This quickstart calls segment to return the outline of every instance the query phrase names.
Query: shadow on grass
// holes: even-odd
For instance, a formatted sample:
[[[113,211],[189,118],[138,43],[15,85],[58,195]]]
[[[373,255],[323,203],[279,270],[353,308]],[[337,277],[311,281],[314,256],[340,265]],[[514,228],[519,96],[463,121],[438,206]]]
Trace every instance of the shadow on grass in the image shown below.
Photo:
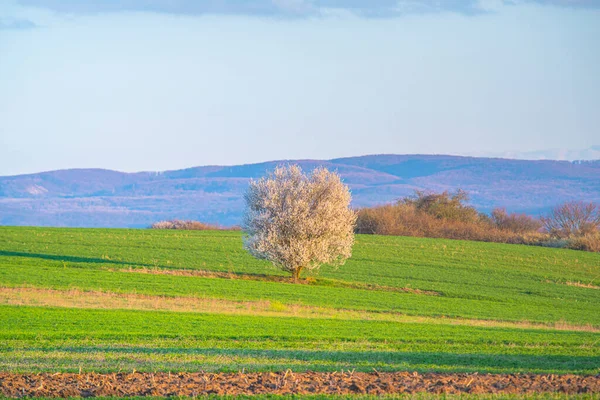
[[[128,265],[148,267],[153,267],[153,264],[113,260],[101,258],[85,257],[78,256],[58,255],[38,253],[17,252],[0,250],[0,257],[4,256],[9,257],[19,257],[40,259],[76,263],[88,263],[107,264]]]
[[[157,274],[185,276],[207,278],[236,279],[243,280],[266,281],[284,283],[293,283],[292,278],[288,276],[274,275],[259,273],[253,273],[230,271],[207,270],[188,268],[184,268],[174,265],[163,265],[156,263],[145,263],[126,261],[114,260],[102,258],[36,253],[21,252],[0,250],[0,257],[20,257],[73,263],[96,264],[119,265],[135,268],[122,270],[129,272],[149,272]],[[305,279],[298,282],[302,284],[316,284],[314,279]],[[75,265],[70,265],[70,267],[78,267]]]
[[[128,269],[127,272],[141,272],[158,274],[210,278],[245,280],[321,286],[365,290],[401,292],[430,295],[440,295],[440,293],[409,288],[393,287],[323,278],[309,277],[294,283],[290,276],[259,273],[230,271],[208,270],[178,267],[180,266],[114,260],[102,258],[22,252],[0,250],[0,257],[20,257],[74,263],[120,265],[134,268]]]
[[[120,348],[97,346],[69,347],[55,349],[69,353],[102,353],[116,355],[121,360],[127,359],[128,354],[134,359],[138,359],[139,355],[144,354],[151,356],[153,360],[160,362],[161,356],[166,356],[170,362],[176,361],[172,356],[197,356],[228,360],[220,363],[225,370],[229,363],[236,365],[243,363],[262,368],[275,365],[302,364],[311,369],[331,370],[335,366],[365,371],[371,371],[375,368],[382,371],[404,370],[439,371],[452,371],[509,372],[519,371],[563,373],[571,373],[585,371],[597,371],[600,361],[599,356],[526,355],[467,353],[462,354],[438,352],[351,351],[295,350],[228,349],[206,348],[138,348],[126,347]],[[244,359],[255,359],[250,362]],[[39,349],[44,352],[49,349]],[[236,358],[242,359],[236,362]]]
[[[126,261],[114,260],[102,258],[36,253],[21,252],[0,250],[0,257],[19,257],[72,263],[95,264],[118,265],[129,267],[129,269],[122,269],[122,271],[130,272],[134,273],[139,272],[158,274],[209,278],[232,279],[275,282],[282,283],[293,283],[292,278],[288,276],[273,275],[258,273],[247,273],[232,271],[207,270],[188,268],[184,268],[174,265],[163,265],[156,263],[145,263]],[[300,284],[316,284],[314,279],[310,280],[300,280]],[[70,265],[70,267],[77,267],[77,265]]]

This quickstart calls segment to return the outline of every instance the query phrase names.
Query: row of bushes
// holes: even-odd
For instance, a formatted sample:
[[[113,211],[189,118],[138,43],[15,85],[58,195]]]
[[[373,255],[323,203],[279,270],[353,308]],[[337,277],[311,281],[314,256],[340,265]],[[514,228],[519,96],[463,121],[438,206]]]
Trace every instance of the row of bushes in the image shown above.
[[[149,227],[152,229],[168,229],[191,230],[240,230],[236,227],[232,227],[226,228],[218,225],[205,223],[197,221],[191,220],[179,220],[175,219],[173,220],[169,220],[161,221],[154,223]]]
[[[468,197],[464,191],[460,190],[454,193],[430,193],[418,191],[413,196],[402,199],[396,203],[358,210],[358,215],[356,229],[356,233],[441,238],[560,247],[600,252],[600,207],[590,203],[566,203],[552,210],[550,214],[539,219],[524,214],[508,213],[503,209],[494,209],[490,215],[480,213],[474,208],[466,204]]]
[[[468,197],[466,192],[460,190],[454,193],[431,193],[420,191],[393,204],[358,209],[355,233],[455,239],[568,248],[596,252],[600,252],[600,207],[592,203],[574,202],[566,203],[555,208],[547,215],[538,219],[525,214],[509,213],[504,209],[495,209],[489,214],[480,213],[474,207],[467,205]],[[214,230],[240,230],[239,226],[226,228],[216,225],[190,220],[170,220],[153,223],[151,229]]]

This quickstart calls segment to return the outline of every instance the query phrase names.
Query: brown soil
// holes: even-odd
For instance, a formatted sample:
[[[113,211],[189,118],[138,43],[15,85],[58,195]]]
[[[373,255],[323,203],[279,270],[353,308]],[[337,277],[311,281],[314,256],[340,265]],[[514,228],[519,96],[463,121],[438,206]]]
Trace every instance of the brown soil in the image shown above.
[[[60,373],[24,374],[0,373],[0,396],[15,397],[44,397],[145,396],[194,396],[210,394],[231,395],[256,394],[386,394],[427,392],[440,394],[483,393],[523,394],[530,393],[557,392],[570,394],[579,393],[600,393],[600,376],[512,374],[508,375],[476,374],[459,373],[455,374],[423,374],[406,372],[384,373],[361,373],[345,372],[321,373],[313,372],[295,373],[289,371],[276,373],[126,373],[101,374],[91,373],[78,374]]]

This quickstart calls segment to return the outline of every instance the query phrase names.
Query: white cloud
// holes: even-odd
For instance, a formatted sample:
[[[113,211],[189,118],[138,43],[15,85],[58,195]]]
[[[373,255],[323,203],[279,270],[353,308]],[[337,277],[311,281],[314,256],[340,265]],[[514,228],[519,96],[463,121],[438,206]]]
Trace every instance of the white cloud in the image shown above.
[[[32,29],[38,27],[35,23],[29,20],[25,19],[21,19],[8,17],[9,18],[0,18],[0,30],[13,30]]]
[[[313,3],[305,0],[271,0],[274,5],[281,10],[285,12],[288,12],[296,14],[303,14],[308,13],[314,11]]]
[[[118,1],[94,0],[81,1],[77,0],[17,0],[21,6],[42,8],[64,13],[81,14],[132,11],[137,11],[185,15],[226,14],[272,16],[325,15],[333,13],[350,13],[355,15],[371,17],[390,17],[413,13],[450,12],[471,15],[489,11],[494,11],[506,5],[529,3],[557,6],[589,8],[600,8],[600,0],[363,0],[227,0],[213,1],[181,0],[177,1],[165,0],[122,0]]]

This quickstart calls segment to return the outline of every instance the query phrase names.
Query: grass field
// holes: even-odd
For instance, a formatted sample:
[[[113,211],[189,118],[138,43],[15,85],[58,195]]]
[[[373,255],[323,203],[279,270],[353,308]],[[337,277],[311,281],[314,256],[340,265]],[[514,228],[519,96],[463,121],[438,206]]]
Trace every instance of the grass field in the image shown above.
[[[434,371],[528,372],[595,374],[600,372],[600,254],[514,245],[398,237],[358,236],[351,261],[337,270],[325,267],[305,285],[285,282],[285,274],[243,252],[240,232],[30,228],[0,227],[0,370],[24,372],[51,371],[203,371],[323,370],[392,371],[401,370]]]

